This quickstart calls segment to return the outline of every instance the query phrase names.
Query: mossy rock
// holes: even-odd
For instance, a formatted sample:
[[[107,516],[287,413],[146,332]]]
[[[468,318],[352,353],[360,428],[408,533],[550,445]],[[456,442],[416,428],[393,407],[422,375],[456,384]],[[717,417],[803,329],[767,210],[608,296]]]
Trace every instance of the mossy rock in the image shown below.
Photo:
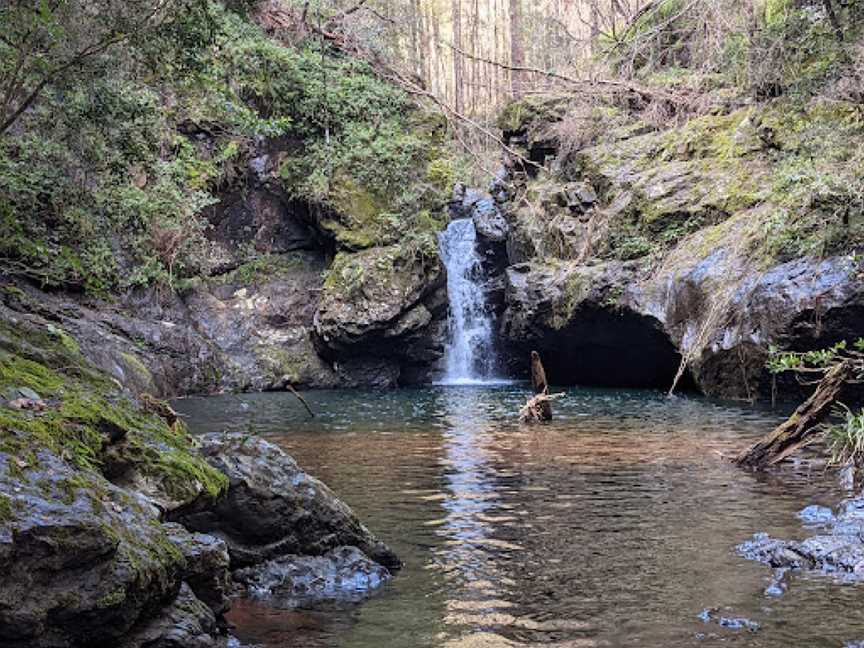
[[[139,472],[154,484],[151,495],[178,503],[191,501],[203,493],[215,498],[227,485],[227,480],[196,454],[191,440],[181,423],[170,426],[162,419],[144,411],[112,381],[90,368],[78,351],[70,352],[66,337],[55,333],[39,335],[35,322],[28,328],[0,330],[0,390],[24,387],[35,390],[44,401],[43,411],[29,411],[0,407],[0,450],[12,456],[36,457],[41,449],[64,457],[81,470],[101,470],[110,448],[113,463],[123,463]],[[25,356],[32,355],[30,346],[37,338],[45,346],[40,349],[37,360]]]
[[[499,129],[506,132],[524,132],[538,126],[545,127],[562,119],[571,105],[572,99],[566,96],[558,95],[544,95],[538,94],[527,96],[509,103],[500,113],[496,122]]]

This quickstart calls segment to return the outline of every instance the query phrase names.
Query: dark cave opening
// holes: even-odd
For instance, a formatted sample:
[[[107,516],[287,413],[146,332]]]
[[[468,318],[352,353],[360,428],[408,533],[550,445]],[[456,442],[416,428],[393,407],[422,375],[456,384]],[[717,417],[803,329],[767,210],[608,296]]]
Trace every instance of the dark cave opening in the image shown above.
[[[524,374],[531,349],[540,352],[550,384],[669,390],[681,365],[681,356],[656,319],[627,310],[592,308],[581,310],[574,315],[569,325],[561,330],[546,334],[529,348],[524,346],[518,350],[519,357],[510,359],[518,369],[520,374]],[[677,392],[695,392],[698,388],[689,371],[685,371],[678,385]]]

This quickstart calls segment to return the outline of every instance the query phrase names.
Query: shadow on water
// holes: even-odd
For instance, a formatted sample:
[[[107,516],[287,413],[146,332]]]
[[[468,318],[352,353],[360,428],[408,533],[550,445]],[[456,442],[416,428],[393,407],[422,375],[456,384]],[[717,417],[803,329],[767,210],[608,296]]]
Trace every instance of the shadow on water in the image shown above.
[[[841,647],[847,641],[864,639],[860,589],[825,579],[797,577],[783,598],[767,596],[770,570],[737,557],[733,547],[760,530],[785,538],[806,535],[795,514],[808,503],[835,505],[845,494],[820,472],[790,471],[764,478],[736,470],[723,459],[777,423],[771,412],[723,406],[698,399],[667,400],[657,393],[575,389],[556,407],[557,421],[542,427],[523,427],[513,420],[527,393],[524,384],[493,387],[436,388],[381,392],[314,392],[306,395],[319,417],[310,421],[291,395],[275,394],[188,399],[177,404],[196,432],[230,429],[262,435],[286,448],[308,471],[326,481],[406,562],[406,568],[383,592],[361,606],[295,611],[272,610],[259,603],[239,601],[231,615],[242,640],[270,647],[290,646],[376,648],[555,646],[626,646],[667,647],[736,645],[755,647]],[[759,632],[737,631],[699,620],[700,611],[709,608],[759,622]]]

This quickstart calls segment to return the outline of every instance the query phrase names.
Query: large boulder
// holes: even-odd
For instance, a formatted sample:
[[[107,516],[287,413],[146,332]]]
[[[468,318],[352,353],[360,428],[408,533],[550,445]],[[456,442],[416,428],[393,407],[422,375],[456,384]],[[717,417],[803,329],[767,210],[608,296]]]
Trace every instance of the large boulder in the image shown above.
[[[427,371],[442,357],[446,322],[447,302],[444,269],[438,257],[435,240],[427,236],[427,240],[370,249],[354,253],[339,252],[328,275],[314,321],[316,343],[320,351],[338,365],[347,362],[370,362],[375,367],[381,366],[381,384],[394,384],[399,380]]]
[[[210,464],[228,476],[230,483],[228,492],[213,504],[195,505],[173,512],[170,517],[192,530],[214,535],[226,541],[231,558],[231,569],[246,567],[288,555],[322,555],[333,549],[345,546],[357,547],[375,561],[387,567],[400,567],[400,562],[393,552],[364,526],[349,507],[321,482],[305,473],[290,456],[278,447],[262,439],[238,433],[230,434],[216,433],[201,437],[201,452]]]
[[[6,566],[0,589],[0,646],[54,647],[116,643],[138,623],[177,595],[186,563],[154,515],[134,497],[95,474],[77,470],[51,452],[42,449],[25,459],[0,452],[0,564]]]

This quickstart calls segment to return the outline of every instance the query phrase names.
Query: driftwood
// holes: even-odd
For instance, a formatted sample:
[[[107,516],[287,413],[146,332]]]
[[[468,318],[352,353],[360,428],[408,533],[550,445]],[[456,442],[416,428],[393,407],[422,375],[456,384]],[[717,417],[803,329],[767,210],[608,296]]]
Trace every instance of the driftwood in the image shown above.
[[[561,393],[557,394],[550,394],[542,393],[534,396],[524,405],[519,414],[520,422],[525,423],[532,423],[547,422],[552,420],[552,410],[551,403],[561,398],[566,394]]]
[[[181,416],[172,408],[168,402],[156,398],[148,393],[143,393],[138,397],[144,410],[161,418],[172,428],[176,425]]]
[[[802,447],[808,444],[822,431],[821,424],[829,414],[840,393],[849,380],[854,379],[855,373],[853,364],[847,361],[836,365],[828,371],[819,383],[813,395],[795,411],[790,418],[765,437],[737,457],[735,463],[741,466],[762,469],[778,463]]]

